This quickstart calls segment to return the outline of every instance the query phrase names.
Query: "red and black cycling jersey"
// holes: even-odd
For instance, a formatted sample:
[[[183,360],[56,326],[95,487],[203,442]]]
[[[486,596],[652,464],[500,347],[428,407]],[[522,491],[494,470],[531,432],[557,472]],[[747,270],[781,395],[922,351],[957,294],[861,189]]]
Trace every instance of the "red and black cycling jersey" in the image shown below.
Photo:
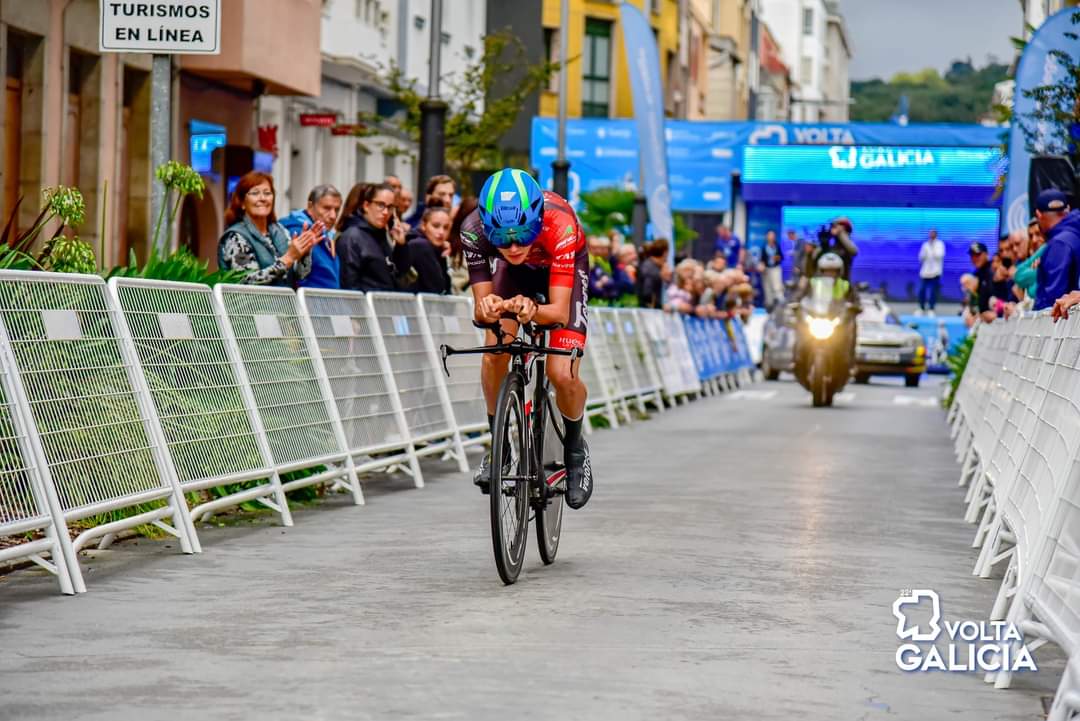
[[[542,231],[529,247],[530,251],[523,265],[532,268],[550,269],[550,284],[554,286],[573,287],[578,254],[587,255],[585,236],[574,210],[564,198],[550,191],[544,191],[544,213]],[[461,237],[464,254],[468,265],[471,285],[491,281],[493,277],[492,260],[501,257],[497,248],[491,244],[485,235],[478,208],[464,220],[461,229]]]
[[[563,328],[553,331],[549,337],[550,344],[557,348],[585,350],[588,322],[587,299],[589,266],[585,236],[574,210],[561,196],[545,190],[543,227],[540,234],[529,247],[530,252],[521,265],[510,265],[487,239],[477,209],[462,222],[461,239],[469,270],[471,284],[492,283],[494,294],[507,298],[519,294],[532,297],[541,292],[550,296],[551,287],[571,288],[569,316]]]

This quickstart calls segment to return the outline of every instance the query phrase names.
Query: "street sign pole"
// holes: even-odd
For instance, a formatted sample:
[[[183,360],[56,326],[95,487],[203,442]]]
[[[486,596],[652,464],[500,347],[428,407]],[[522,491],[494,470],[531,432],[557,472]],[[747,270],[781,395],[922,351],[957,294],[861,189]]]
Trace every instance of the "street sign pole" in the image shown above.
[[[99,50],[103,52],[152,54],[151,85],[150,151],[151,228],[157,229],[167,202],[167,191],[156,179],[156,169],[170,160],[172,147],[172,54],[220,54],[220,40],[221,0],[175,0],[169,4],[169,16],[157,14],[166,12],[166,3],[123,3],[99,0]],[[155,250],[165,256],[171,249],[172,228],[165,228],[158,236]]]
[[[151,166],[153,171],[168,161],[171,155],[171,74],[172,66],[171,55],[155,54],[152,59],[151,88],[151,112],[150,143]],[[162,215],[163,207],[166,202],[166,190],[161,183],[151,180],[151,218],[155,228]],[[156,249],[160,257],[169,254],[172,234],[167,227],[163,232],[158,234]]]
[[[561,7],[560,34],[560,57],[558,111],[558,138],[557,159],[552,163],[553,173],[553,191],[564,198],[569,198],[569,172],[570,164],[567,160],[566,155],[567,90],[567,66],[569,23],[569,0],[562,0]]]

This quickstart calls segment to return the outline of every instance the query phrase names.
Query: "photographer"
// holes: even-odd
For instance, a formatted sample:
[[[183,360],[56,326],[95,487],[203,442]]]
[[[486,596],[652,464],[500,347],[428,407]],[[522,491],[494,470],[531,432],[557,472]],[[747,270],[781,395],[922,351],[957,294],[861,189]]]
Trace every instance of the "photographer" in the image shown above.
[[[853,227],[851,221],[845,217],[835,218],[828,229],[822,228],[818,233],[819,246],[815,254],[814,261],[815,267],[818,259],[826,253],[834,253],[840,257],[844,264],[842,277],[850,282],[853,261],[858,252],[858,248],[851,238]]]

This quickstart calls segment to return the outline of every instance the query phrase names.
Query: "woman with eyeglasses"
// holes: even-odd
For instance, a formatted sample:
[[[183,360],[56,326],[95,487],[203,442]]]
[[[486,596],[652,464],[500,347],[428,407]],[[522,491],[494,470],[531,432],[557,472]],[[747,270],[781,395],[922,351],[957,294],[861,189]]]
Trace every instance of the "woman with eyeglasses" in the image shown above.
[[[340,234],[336,244],[341,264],[341,288],[362,291],[390,291],[401,290],[405,283],[405,277],[411,268],[410,253],[406,241],[407,226],[398,219],[395,204],[396,196],[393,188],[385,184],[357,184],[349,193],[338,226]]]
[[[238,270],[247,272],[243,283],[255,285],[272,285],[292,287],[311,272],[310,250],[320,237],[324,229],[321,223],[317,222],[291,237],[284,227],[278,223],[274,211],[275,194],[272,177],[264,173],[253,171],[241,177],[233,191],[225,218],[226,229],[219,242],[218,257],[219,267],[226,270]]]

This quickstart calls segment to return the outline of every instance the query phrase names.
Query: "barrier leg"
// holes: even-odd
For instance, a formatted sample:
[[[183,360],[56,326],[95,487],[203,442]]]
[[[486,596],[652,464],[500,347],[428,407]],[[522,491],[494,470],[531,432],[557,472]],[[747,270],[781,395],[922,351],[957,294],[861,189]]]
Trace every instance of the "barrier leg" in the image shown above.
[[[966,510],[964,520],[968,523],[974,524],[978,520],[980,510],[985,506],[989,499],[987,494],[992,492],[988,478],[988,474],[985,469],[979,468],[976,471],[976,480],[971,482],[971,489],[969,493],[968,506]]]
[[[959,487],[964,487],[968,482],[971,470],[971,465],[975,459],[975,452],[973,446],[969,446],[963,460],[962,466],[962,470],[958,484]]]

